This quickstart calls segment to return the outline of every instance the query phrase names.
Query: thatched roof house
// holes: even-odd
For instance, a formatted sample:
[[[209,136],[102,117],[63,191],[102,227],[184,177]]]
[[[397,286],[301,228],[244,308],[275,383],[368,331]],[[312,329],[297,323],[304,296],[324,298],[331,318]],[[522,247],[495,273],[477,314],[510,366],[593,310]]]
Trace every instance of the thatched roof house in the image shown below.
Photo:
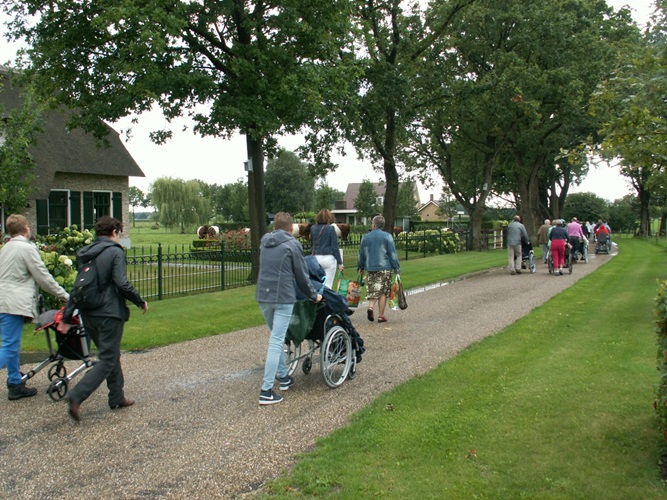
[[[103,146],[96,138],[80,129],[70,129],[67,125],[67,113],[60,111],[49,111],[43,115],[43,131],[29,147],[28,151],[34,164],[34,181],[25,214],[40,234],[74,224],[84,228],[93,228],[96,218],[102,215],[111,215],[123,221],[127,232],[129,226],[129,176],[144,177],[143,172],[126,149],[117,132],[110,127],[107,138],[108,147]],[[0,109],[4,108],[4,119],[8,118],[10,111],[23,107],[24,99],[22,89],[12,84],[12,74],[10,69],[0,65]],[[8,214],[3,214],[2,221]]]

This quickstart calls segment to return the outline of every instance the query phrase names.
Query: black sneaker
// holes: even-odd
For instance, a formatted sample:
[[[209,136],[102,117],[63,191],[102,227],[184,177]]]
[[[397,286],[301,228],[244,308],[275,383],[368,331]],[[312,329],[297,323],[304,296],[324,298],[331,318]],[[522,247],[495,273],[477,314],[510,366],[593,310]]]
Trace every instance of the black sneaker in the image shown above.
[[[285,391],[289,389],[295,382],[293,378],[289,376],[285,376],[287,377],[277,379],[279,383],[279,388],[281,391]]]
[[[278,395],[274,393],[272,389],[266,391],[262,390],[260,393],[259,401],[259,405],[267,405],[274,404],[282,402],[283,397]]]
[[[33,396],[37,394],[37,389],[33,388],[29,388],[25,386],[25,382],[17,384],[7,384],[8,390],[8,400],[16,400],[21,398]]]

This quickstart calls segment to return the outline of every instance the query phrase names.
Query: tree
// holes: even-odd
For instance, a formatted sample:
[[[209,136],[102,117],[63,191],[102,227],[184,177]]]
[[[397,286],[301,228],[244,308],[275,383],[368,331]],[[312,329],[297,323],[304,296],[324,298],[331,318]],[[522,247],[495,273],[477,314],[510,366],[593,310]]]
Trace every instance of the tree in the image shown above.
[[[487,199],[490,194],[501,195],[513,199],[530,233],[536,232],[538,223],[553,205],[558,206],[564,198],[570,183],[584,171],[584,164],[555,160],[560,150],[581,144],[596,131],[595,121],[586,116],[587,102],[596,85],[608,70],[615,54],[614,40],[622,36],[625,25],[610,15],[610,11],[603,3],[561,1],[529,3],[514,1],[479,0],[460,12],[452,22],[450,36],[436,39],[418,83],[419,90],[430,102],[413,126],[414,139],[410,146],[425,165],[435,164],[455,197],[470,215],[474,244],[478,243]]]
[[[623,53],[624,57],[613,76],[601,84],[590,111],[602,120],[601,134],[605,137],[599,149],[606,160],[619,160],[622,174],[629,178],[637,193],[640,206],[639,219],[639,235],[646,236],[651,235],[649,209],[653,188],[663,191],[667,152],[667,109],[664,98],[667,93],[667,22],[664,2],[656,2],[657,8],[652,27],[634,45],[628,45]]]
[[[335,202],[344,199],[344,193],[329,186],[323,181],[316,187],[313,204],[313,211],[318,212],[322,209],[327,209],[331,210],[335,208]]]
[[[27,88],[24,94],[25,98],[20,107],[5,110],[0,106],[0,133],[0,185],[0,205],[4,208],[6,213],[10,213],[23,210],[26,205],[31,187],[31,183],[34,178],[32,160],[28,151],[28,146],[34,141],[42,130],[41,119],[41,108],[34,103],[31,90]],[[0,84],[0,92],[4,91],[1,86],[10,84],[10,79],[5,75]]]
[[[630,194],[613,201],[609,206],[609,214],[608,221],[610,226],[614,232],[635,232],[638,227],[638,223],[639,203],[637,197]]]
[[[266,215],[264,195],[264,159],[267,149],[272,150],[275,134],[296,132],[316,113],[322,113],[332,95],[347,88],[331,82],[343,80],[335,63],[344,49],[349,32],[348,0],[313,2],[309,0],[274,1],[194,2],[182,0],[163,0],[119,3],[112,8],[95,2],[53,6],[40,0],[14,2],[7,10],[14,18],[10,25],[10,36],[25,39],[30,47],[22,56],[28,74],[44,95],[76,110],[72,125],[103,135],[101,118],[112,122],[132,114],[139,114],[155,107],[160,109],[168,122],[178,116],[187,115],[195,121],[194,132],[204,136],[227,137],[238,130],[246,136],[247,151],[253,167],[247,173],[252,246],[258,248],[261,236],[266,232]],[[159,143],[169,138],[172,132],[166,129],[153,132],[151,138]],[[253,262],[253,281],[258,270],[257,256]]]
[[[391,232],[395,221],[399,186],[399,170],[402,166],[401,152],[407,143],[407,129],[417,116],[420,106],[424,105],[424,100],[417,90],[415,80],[421,71],[426,52],[436,38],[443,36],[445,28],[459,11],[475,0],[461,0],[433,3],[443,15],[433,18],[431,24],[427,26],[417,1],[387,0],[355,0],[353,13],[356,52],[347,56],[348,66],[355,69],[344,85],[352,87],[349,92],[343,94],[347,100],[334,102],[334,106],[341,111],[327,114],[311,125],[313,132],[309,137],[311,155],[328,160],[327,152],[341,139],[352,144],[360,157],[370,160],[375,167],[383,172],[386,187],[382,211],[386,221],[385,230]]]
[[[134,186],[129,187],[129,203],[132,208],[132,213],[133,227],[136,226],[136,220],[135,211],[136,207],[141,206],[144,208],[148,207],[149,203],[148,199],[141,189]]]
[[[300,160],[298,156],[294,153],[281,149],[276,156],[268,161],[265,179],[266,183],[266,205],[269,212],[274,213],[284,211],[293,214],[300,212],[311,211],[315,186],[315,179],[310,175],[307,165]]]
[[[586,193],[572,193],[567,196],[563,209],[562,216],[566,221],[570,221],[573,217],[577,217],[579,221],[587,221],[594,222],[600,219],[607,220],[609,216],[609,209],[607,201],[591,192]]]
[[[398,217],[415,217],[419,214],[418,209],[419,197],[416,184],[412,179],[404,182],[400,183],[398,192],[396,213]]]
[[[357,211],[359,216],[368,219],[372,218],[379,213],[380,207],[378,203],[378,197],[373,184],[370,180],[364,179],[360,185],[358,194],[354,201],[354,207]]]
[[[202,187],[199,181],[195,180],[185,181],[168,177],[163,177],[156,180],[151,186],[151,196],[153,205],[157,208],[159,222],[168,227],[175,227],[180,226],[181,234],[185,234],[187,226],[207,224],[210,216],[210,205],[208,199],[203,196]]]

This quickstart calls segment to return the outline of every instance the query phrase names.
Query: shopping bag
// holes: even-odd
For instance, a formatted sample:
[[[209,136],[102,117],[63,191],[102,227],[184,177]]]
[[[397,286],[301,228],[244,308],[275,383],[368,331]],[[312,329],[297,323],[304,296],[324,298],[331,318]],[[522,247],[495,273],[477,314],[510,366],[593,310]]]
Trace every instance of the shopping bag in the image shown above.
[[[344,278],[342,272],[339,272],[337,276],[338,278],[338,282],[336,290],[338,294],[342,296],[347,298],[350,280]]]
[[[398,310],[398,285],[399,283],[396,278],[395,279],[392,285],[388,303],[389,307],[393,310]]]
[[[350,308],[358,307],[360,301],[361,295],[362,278],[361,274],[359,274],[356,281],[350,281],[348,284],[347,293],[346,297]]]
[[[400,310],[405,310],[408,306],[406,298],[406,294],[405,294],[400,276],[397,275],[398,281],[397,294],[398,306]]]

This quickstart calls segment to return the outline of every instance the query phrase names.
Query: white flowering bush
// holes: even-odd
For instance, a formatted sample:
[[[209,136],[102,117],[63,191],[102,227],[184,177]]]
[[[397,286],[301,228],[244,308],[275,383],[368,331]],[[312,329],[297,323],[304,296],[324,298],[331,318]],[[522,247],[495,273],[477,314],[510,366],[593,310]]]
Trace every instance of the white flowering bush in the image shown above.
[[[462,250],[462,245],[458,234],[453,232],[448,229],[429,229],[410,232],[403,232],[398,235],[396,239],[396,244],[397,250],[405,250],[407,245],[407,251],[423,253],[438,253],[443,254],[456,253]]]
[[[37,237],[37,243],[42,260],[53,277],[67,292],[71,291],[75,281],[77,273],[74,263],[76,251],[92,242],[95,238],[95,234],[89,230],[80,231],[75,224],[57,233]],[[58,299],[48,294],[44,294],[47,309],[59,309],[61,305]]]
[[[37,236],[37,243],[41,250],[74,256],[77,250],[93,242],[95,238],[94,232],[87,229],[79,230],[77,224],[63,229],[62,231],[44,236]]]

